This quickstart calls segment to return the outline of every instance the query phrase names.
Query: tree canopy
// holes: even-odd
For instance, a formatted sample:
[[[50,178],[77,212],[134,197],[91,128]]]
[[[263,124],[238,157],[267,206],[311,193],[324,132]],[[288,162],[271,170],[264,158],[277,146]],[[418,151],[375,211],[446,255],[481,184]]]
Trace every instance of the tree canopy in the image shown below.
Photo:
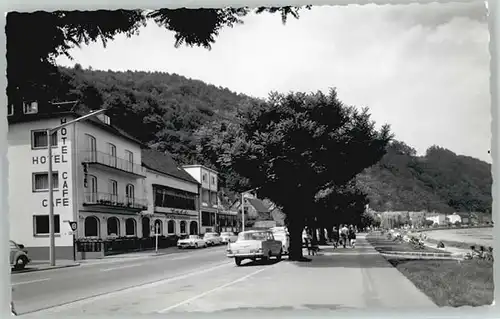
[[[388,124],[377,130],[366,108],[360,111],[354,107],[344,105],[338,98],[335,90],[331,89],[328,95],[319,92],[310,94],[300,93],[281,94],[271,93],[267,101],[249,101],[245,108],[239,111],[237,123],[224,121],[209,124],[199,129],[197,133],[200,154],[209,158],[215,159],[220,171],[230,170],[247,179],[250,187],[259,187],[259,196],[268,198],[283,208],[291,235],[291,250],[292,258],[301,258],[300,235],[307,218],[316,205],[318,193],[325,192],[335,193],[337,188],[345,185],[364,169],[378,162],[385,152],[385,147],[392,137]]]
[[[221,29],[243,23],[242,18],[251,12],[260,13],[265,12],[280,13],[284,24],[289,16],[298,18],[301,7],[261,7],[254,10],[247,8],[191,9],[124,10],[70,11],[59,11],[49,12],[39,11],[30,13],[20,12],[9,12],[6,19],[8,96],[9,103],[17,103],[22,100],[53,100],[56,96],[57,87],[63,84],[55,62],[57,56],[64,55],[71,59],[70,49],[92,42],[101,41],[104,46],[118,34],[124,34],[129,37],[138,34],[147,21],[150,20],[175,33],[175,46],[183,45],[204,47],[208,49],[214,44]],[[308,10],[311,6],[305,6]]]

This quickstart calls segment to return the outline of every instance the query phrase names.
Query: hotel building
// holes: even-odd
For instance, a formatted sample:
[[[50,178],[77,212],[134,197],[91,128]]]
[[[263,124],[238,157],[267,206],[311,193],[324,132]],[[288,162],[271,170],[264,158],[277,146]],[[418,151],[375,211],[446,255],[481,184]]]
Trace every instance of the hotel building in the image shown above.
[[[77,221],[76,238],[103,239],[126,236],[141,237],[145,228],[140,226],[140,212],[147,209],[147,202],[144,198],[143,191],[145,187],[146,169],[141,166],[141,151],[142,143],[123,131],[111,125],[109,117],[103,115],[78,122],[58,130],[52,137],[52,151],[54,198],[54,207],[56,259],[73,259],[73,234],[70,228],[69,221]],[[23,244],[29,251],[32,260],[47,260],[49,255],[48,162],[47,135],[46,130],[75,119],[83,114],[66,107],[56,107],[49,104],[34,102],[9,107],[8,117],[9,125],[8,138],[10,239]]]

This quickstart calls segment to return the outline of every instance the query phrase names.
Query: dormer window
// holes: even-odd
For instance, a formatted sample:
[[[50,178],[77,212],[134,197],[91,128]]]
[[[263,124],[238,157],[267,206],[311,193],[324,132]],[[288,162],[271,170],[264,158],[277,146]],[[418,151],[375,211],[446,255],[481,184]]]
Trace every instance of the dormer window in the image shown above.
[[[8,107],[8,116],[12,116],[14,113],[14,104],[9,104]]]
[[[110,125],[110,117],[106,115],[102,114],[101,114],[97,116],[101,121],[107,125]]]
[[[34,101],[30,102],[23,102],[23,110],[24,114],[34,114],[38,113],[38,103],[37,101]]]

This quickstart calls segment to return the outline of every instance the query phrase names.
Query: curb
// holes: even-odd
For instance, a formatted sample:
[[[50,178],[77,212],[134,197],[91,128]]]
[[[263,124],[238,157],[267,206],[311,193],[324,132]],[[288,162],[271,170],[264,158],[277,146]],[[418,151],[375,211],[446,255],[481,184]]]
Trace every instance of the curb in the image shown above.
[[[76,267],[81,265],[80,263],[76,263],[76,264],[65,265],[57,266],[42,268],[31,268],[15,271],[11,270],[11,274],[18,274],[25,273],[42,271],[51,270],[57,269],[66,268]]]
[[[463,258],[455,256],[450,255],[446,256],[437,256],[407,255],[391,254],[381,253],[382,256],[388,258],[398,258],[402,259],[421,260],[463,260]]]
[[[381,254],[392,255],[397,255],[416,256],[435,257],[449,257],[453,255],[450,253],[443,253],[423,252],[415,252],[395,251],[385,251],[381,250],[379,251]]]

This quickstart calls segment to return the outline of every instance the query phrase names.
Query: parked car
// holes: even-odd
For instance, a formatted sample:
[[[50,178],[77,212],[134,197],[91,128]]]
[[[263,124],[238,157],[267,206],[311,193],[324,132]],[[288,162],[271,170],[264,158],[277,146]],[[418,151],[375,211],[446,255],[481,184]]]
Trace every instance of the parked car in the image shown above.
[[[221,235],[222,242],[226,244],[229,243],[235,242],[236,241],[238,236],[235,233],[231,232],[222,232]]]
[[[201,238],[197,235],[190,235],[186,238],[182,239],[182,238],[178,240],[177,245],[178,249],[187,248],[204,248],[208,247],[206,241]]]
[[[275,239],[282,242],[282,248],[284,256],[289,254],[290,240],[290,236],[286,228],[284,227],[274,227],[270,229],[272,232]]]
[[[207,244],[207,245],[212,246],[214,246],[222,244],[222,239],[219,235],[218,233],[210,232],[206,233],[205,233],[203,238]]]
[[[276,257],[276,259],[280,261],[283,253],[281,241],[275,240],[272,232],[268,230],[252,230],[239,233],[238,237],[235,243],[229,243],[227,250],[227,258],[234,258],[236,265],[240,267],[242,260],[249,259],[255,262],[257,259],[268,260],[272,257]]]
[[[28,255],[28,252],[22,244],[18,244],[10,239],[10,266],[17,270],[24,269],[27,264],[31,261]]]

